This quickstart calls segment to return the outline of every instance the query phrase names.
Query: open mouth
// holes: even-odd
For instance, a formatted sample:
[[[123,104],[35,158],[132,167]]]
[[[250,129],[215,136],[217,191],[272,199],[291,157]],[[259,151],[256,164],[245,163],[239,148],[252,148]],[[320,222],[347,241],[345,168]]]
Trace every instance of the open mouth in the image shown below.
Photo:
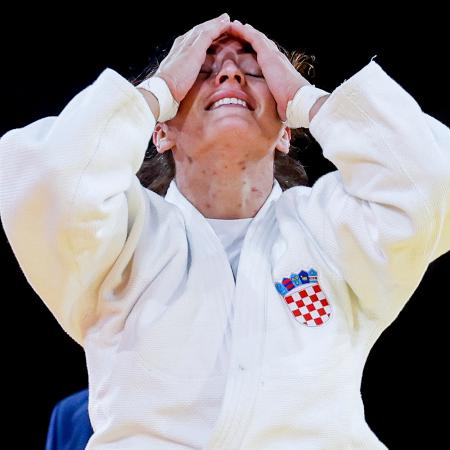
[[[254,109],[250,104],[242,100],[238,102],[224,102],[220,101],[211,103],[205,110],[209,111],[213,111],[220,108],[225,107],[235,107],[244,109],[249,111],[253,111]]]
[[[225,105],[221,105],[212,109],[208,109],[208,111],[215,111],[222,108],[236,108],[249,111],[251,110],[249,108],[242,105],[236,104],[223,104]]]

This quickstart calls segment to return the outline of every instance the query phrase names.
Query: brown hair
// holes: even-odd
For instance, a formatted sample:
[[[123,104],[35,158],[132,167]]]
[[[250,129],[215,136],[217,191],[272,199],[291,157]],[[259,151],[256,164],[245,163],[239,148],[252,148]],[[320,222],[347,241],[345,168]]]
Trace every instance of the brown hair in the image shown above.
[[[288,155],[275,150],[274,163],[274,175],[283,191],[291,187],[299,185],[308,186],[308,177],[304,168],[299,159],[299,154],[311,144],[314,139],[307,128],[291,129],[291,143]],[[170,183],[175,176],[175,162],[171,151],[167,151],[162,154],[158,153],[151,138],[142,165],[136,174],[142,185],[160,195],[165,196]],[[298,50],[288,51],[274,41],[278,47],[286,56],[299,73],[309,81],[315,76],[313,64],[315,57]],[[159,61],[148,65],[139,76],[128,79],[135,87],[142,81],[154,75],[159,66]],[[167,48],[158,56],[163,59],[169,53]]]

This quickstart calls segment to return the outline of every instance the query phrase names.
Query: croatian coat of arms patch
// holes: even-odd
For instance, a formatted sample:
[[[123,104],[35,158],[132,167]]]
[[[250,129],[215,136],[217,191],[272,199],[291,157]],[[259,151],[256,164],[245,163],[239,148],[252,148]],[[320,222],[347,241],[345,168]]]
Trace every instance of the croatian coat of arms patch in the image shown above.
[[[297,273],[292,273],[289,277],[285,277],[274,285],[283,298],[286,304],[296,320],[302,324],[311,327],[316,327],[324,324],[331,318],[332,308],[325,294],[318,281],[318,274],[316,270],[312,268],[308,271],[302,270]]]

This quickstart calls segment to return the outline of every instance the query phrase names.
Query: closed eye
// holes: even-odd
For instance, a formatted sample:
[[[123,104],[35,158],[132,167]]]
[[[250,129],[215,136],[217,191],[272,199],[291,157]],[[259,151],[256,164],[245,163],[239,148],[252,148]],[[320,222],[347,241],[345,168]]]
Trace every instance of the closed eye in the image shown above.
[[[264,78],[264,76],[262,75],[253,74],[249,73],[245,73],[245,75],[259,78]],[[206,71],[200,71],[200,73],[212,74],[210,73],[212,72]]]

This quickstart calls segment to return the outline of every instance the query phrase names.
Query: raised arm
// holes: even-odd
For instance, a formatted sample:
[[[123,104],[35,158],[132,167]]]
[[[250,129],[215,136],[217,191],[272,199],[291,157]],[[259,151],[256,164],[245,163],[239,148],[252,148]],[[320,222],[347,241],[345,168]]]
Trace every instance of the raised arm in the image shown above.
[[[168,217],[170,209],[157,194],[143,188],[136,174],[141,166],[160,111],[167,112],[167,98],[159,98],[152,92],[136,87],[114,70],[106,68],[93,83],[73,98],[58,116],[42,118],[24,127],[7,131],[0,140],[0,215],[7,238],[27,280],[68,334],[82,346],[87,331],[102,318],[115,312],[114,294],[126,283],[131,271],[133,257],[145,223],[154,240],[158,240],[157,229],[162,221],[161,216]],[[211,42],[229,27],[229,18],[226,14],[198,25],[176,39],[170,53],[161,63],[157,75],[163,80],[164,91],[180,102],[194,83]],[[158,244],[147,250],[148,258],[158,257]],[[137,291],[126,298],[131,302],[140,295]],[[123,317],[128,309],[133,305],[121,305]]]
[[[127,237],[132,236],[134,246],[141,231],[145,209],[145,194],[136,174],[141,165],[156,121],[145,99],[134,86],[112,69],[106,68],[95,81],[72,99],[58,116],[45,117],[26,126],[8,131],[0,138],[0,215],[6,235],[21,268],[28,281],[57,319],[65,331],[81,345],[86,331],[99,317],[98,292],[99,286],[123,250]],[[130,250],[120,264],[123,268],[131,257]]]
[[[431,262],[450,250],[450,130],[445,125],[422,111],[418,103],[375,62],[371,62],[334,90],[311,121],[310,131],[323,149],[323,154],[339,169],[318,179],[312,188],[296,187],[288,193],[299,221],[314,235],[327,260],[349,285],[353,300],[349,306],[354,327],[368,326],[372,328],[375,336],[393,321],[418,286]]]

